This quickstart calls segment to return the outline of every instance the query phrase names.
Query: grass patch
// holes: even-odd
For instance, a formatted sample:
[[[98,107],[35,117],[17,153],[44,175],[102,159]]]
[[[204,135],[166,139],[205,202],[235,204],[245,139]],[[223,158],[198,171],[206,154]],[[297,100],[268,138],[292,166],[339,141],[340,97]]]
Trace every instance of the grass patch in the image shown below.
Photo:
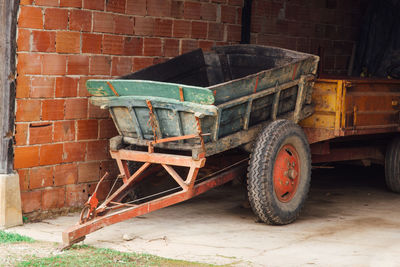
[[[34,242],[34,240],[32,238],[28,237],[13,233],[10,233],[3,231],[0,230],[0,243],[7,243],[26,242]]]
[[[72,248],[58,255],[42,258],[34,257],[18,263],[16,266],[92,266],[103,266],[101,267],[110,266],[186,266],[192,267],[209,266],[213,266],[213,265],[169,259],[146,254],[126,253],[108,249],[95,248],[90,246],[73,246]]]

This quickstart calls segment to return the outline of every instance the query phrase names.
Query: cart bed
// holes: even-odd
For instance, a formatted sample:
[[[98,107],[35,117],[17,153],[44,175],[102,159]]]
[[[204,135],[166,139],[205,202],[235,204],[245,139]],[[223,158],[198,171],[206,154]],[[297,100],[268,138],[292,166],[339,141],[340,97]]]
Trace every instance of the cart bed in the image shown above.
[[[87,85],[88,91],[93,95],[91,103],[109,109],[120,136],[114,139],[112,149],[118,149],[121,143],[145,145],[151,140],[191,135],[202,133],[207,156],[250,142],[255,136],[264,123],[281,117],[290,118],[296,122],[312,113],[311,98],[312,79],[317,67],[318,56],[272,47],[245,45],[217,47],[212,51],[205,53],[200,49],[180,56],[168,61],[128,75],[116,80],[88,80]],[[159,144],[155,146],[180,150],[192,150],[195,159],[201,148],[199,139],[189,139],[176,142]]]

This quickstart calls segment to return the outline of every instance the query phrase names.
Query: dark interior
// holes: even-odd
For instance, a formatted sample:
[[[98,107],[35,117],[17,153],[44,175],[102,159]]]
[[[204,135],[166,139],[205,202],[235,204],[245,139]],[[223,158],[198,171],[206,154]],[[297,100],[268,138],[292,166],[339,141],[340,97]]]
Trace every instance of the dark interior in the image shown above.
[[[292,51],[279,49],[271,47],[254,46],[248,45],[244,46],[240,45],[234,46],[215,47],[212,52],[204,52],[200,49],[195,50],[164,62],[127,75],[120,78],[121,79],[148,80],[164,82],[178,83],[188,85],[206,87],[225,82],[241,78],[261,71],[288,64],[303,56],[299,53],[293,53]]]

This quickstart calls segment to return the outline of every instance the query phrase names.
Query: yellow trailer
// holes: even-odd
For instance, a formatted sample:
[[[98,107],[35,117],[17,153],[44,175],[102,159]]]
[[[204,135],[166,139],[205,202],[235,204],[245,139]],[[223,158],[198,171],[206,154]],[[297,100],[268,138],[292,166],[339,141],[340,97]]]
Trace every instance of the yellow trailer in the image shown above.
[[[366,164],[373,162],[385,164],[386,182],[391,191],[400,192],[400,80],[376,79],[345,78],[343,79],[317,79],[313,87],[312,100],[315,106],[314,114],[299,123],[303,128],[311,145],[312,159],[313,163],[332,162],[354,160],[361,160]]]

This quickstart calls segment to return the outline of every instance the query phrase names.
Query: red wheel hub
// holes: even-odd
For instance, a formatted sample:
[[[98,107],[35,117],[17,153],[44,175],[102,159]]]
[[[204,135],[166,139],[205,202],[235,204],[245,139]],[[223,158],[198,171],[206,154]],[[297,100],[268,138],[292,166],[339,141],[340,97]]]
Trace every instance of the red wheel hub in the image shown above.
[[[299,183],[300,169],[300,162],[298,154],[295,148],[291,145],[287,144],[282,147],[279,151],[276,158],[273,171],[273,180],[274,190],[277,197],[279,201],[284,202],[289,202],[294,196],[296,192]]]

